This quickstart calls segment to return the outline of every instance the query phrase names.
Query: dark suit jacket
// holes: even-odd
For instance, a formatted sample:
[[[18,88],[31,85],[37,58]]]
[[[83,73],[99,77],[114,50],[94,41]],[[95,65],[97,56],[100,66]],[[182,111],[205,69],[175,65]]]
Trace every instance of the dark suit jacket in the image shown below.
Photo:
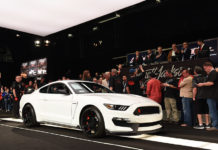
[[[178,49],[175,53],[175,56],[172,56],[172,54],[173,50],[172,50],[168,53],[168,57],[166,58],[168,58],[168,62],[180,61],[181,59],[181,54],[179,50]]]
[[[184,58],[184,60],[190,60],[191,50],[187,48],[185,52],[181,54],[181,59]],[[183,50],[184,50],[184,49],[183,48]]]
[[[143,59],[141,55],[137,58],[139,59],[136,59],[136,57],[134,57],[133,64],[134,66],[141,65],[143,63]]]
[[[204,45],[202,49],[203,50],[199,50],[197,56],[197,58],[202,58],[209,57],[210,53],[209,46],[205,45]]]
[[[162,55],[158,58],[157,59],[155,55],[155,61],[157,62],[161,62],[166,61],[166,56],[163,52]]]
[[[155,58],[154,54],[152,53],[149,59],[148,58],[146,55],[145,63],[148,64],[153,63]]]

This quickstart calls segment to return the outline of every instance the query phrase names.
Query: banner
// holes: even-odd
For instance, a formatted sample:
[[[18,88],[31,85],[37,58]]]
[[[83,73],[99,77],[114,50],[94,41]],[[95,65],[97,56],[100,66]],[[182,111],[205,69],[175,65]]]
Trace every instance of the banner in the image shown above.
[[[156,78],[163,82],[166,80],[165,75],[166,70],[171,70],[172,73],[175,78],[180,78],[182,71],[185,68],[192,70],[193,70],[195,66],[199,66],[202,67],[204,62],[209,60],[205,58],[205,59],[194,60],[190,60],[181,62],[177,62],[169,63],[160,64],[145,66],[143,67],[145,71],[145,80],[148,80],[151,73],[154,73],[156,76]],[[126,67],[128,68],[123,68],[123,73],[125,74],[129,74],[129,69],[132,67]]]
[[[43,75],[47,74],[47,60],[46,58],[42,58],[44,59],[35,60],[28,62],[22,63],[21,68],[21,74],[26,74],[28,78],[29,77],[34,77]]]

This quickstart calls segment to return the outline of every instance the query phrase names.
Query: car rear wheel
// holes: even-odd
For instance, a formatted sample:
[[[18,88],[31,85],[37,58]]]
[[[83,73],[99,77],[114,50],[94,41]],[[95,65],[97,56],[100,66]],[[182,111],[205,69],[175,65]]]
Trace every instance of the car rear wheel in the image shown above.
[[[87,108],[82,112],[80,122],[80,124],[83,131],[88,137],[103,137],[105,134],[105,130],[104,121],[102,115],[99,110],[95,107],[92,106]]]
[[[26,105],[23,109],[23,115],[22,113],[23,118],[23,122],[24,126],[30,128],[28,127],[33,127],[39,125],[36,120],[36,117],[35,112],[32,106],[28,104],[29,105]]]

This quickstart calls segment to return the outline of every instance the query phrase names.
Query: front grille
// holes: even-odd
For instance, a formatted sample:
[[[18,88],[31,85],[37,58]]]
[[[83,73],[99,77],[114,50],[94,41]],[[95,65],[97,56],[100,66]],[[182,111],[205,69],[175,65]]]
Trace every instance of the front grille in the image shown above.
[[[139,115],[154,114],[159,114],[160,112],[160,111],[159,107],[155,106],[148,106],[146,107],[139,107],[134,111],[134,115]]]
[[[111,120],[113,121],[114,125],[124,127],[131,127],[131,128],[136,126],[139,127],[148,127],[160,124],[160,121],[153,122],[149,123],[129,123],[125,121],[120,121],[119,119],[119,121],[115,119]]]
[[[145,127],[152,126],[160,124],[160,121],[156,121],[158,122],[146,123],[139,124],[139,127]]]

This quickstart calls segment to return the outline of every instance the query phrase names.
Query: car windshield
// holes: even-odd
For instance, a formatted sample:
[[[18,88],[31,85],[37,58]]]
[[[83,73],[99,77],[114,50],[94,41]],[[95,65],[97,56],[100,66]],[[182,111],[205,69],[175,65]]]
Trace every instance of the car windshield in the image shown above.
[[[95,93],[113,93],[112,91],[105,87],[101,85],[95,83],[87,82],[70,82],[69,84],[70,86],[76,94],[80,94]]]

